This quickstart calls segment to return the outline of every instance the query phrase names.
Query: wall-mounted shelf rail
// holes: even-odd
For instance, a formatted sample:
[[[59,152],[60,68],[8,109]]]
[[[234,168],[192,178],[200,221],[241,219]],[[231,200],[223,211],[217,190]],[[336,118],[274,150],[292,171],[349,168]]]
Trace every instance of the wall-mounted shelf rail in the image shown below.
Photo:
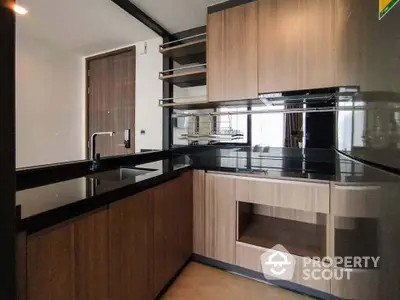
[[[189,66],[161,71],[159,74],[159,79],[173,84],[182,88],[188,87],[201,86],[206,85],[206,72],[207,74],[206,64],[199,64],[201,65]]]
[[[201,63],[202,64],[206,62],[206,33],[200,34],[188,37],[162,44],[159,49],[160,53],[166,56],[171,58],[175,61],[182,65],[197,63]]]
[[[360,95],[355,88],[353,91],[347,90],[338,92],[336,91],[331,91],[320,93],[315,93],[312,91],[304,91],[284,93],[279,93],[261,94],[256,98],[208,102],[206,98],[200,99],[195,99],[189,98],[185,101],[177,98],[167,98],[159,100],[159,106],[179,109],[184,110],[189,110],[210,109],[222,107],[253,107],[276,106],[296,104],[317,104],[337,102],[350,102],[355,100],[355,96]]]

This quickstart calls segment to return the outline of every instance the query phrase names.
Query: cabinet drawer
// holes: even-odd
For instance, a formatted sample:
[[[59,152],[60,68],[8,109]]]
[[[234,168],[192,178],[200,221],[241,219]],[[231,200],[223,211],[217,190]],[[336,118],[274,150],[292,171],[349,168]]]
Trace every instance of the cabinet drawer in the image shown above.
[[[239,242],[236,242],[236,265],[245,268],[258,272],[262,273],[261,259],[261,255],[265,253],[268,249],[247,244]],[[310,288],[328,293],[330,293],[330,287],[331,283],[330,280],[323,280],[325,279],[316,280],[312,279],[306,280],[303,274],[304,267],[303,258],[299,256],[293,255],[296,260],[296,265],[293,280],[292,278],[291,282],[308,287]],[[306,267],[311,272],[315,269],[311,266]]]
[[[380,207],[382,203],[382,190],[380,186],[343,186],[335,185],[332,192],[331,209],[331,213],[336,216],[350,217],[371,218],[379,217],[380,211]]]
[[[290,181],[270,179],[248,178],[238,178],[236,181],[236,201],[247,202],[285,208],[297,209],[305,211],[325,213],[329,213],[329,192],[330,194],[329,184],[310,182]]]
[[[341,280],[336,279],[332,279],[332,294],[343,299],[351,299],[374,300],[379,299],[378,295],[379,293],[379,270],[364,270],[358,269],[356,270],[352,269],[350,273],[350,279],[348,280],[345,278]],[[341,272],[342,268],[335,267]]]

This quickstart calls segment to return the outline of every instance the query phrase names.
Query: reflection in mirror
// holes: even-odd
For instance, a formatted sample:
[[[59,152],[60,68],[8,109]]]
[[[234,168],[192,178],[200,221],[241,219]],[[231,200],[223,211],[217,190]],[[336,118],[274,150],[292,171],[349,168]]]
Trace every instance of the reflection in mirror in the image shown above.
[[[96,151],[103,157],[128,154],[139,152],[143,149],[162,149],[162,112],[158,105],[158,99],[162,97],[162,84],[158,77],[158,73],[162,68],[162,57],[158,50],[162,40],[159,36],[109,0],[68,0],[22,0],[17,3],[28,11],[25,15],[17,14],[16,27],[16,127],[17,168],[87,159],[89,154],[88,143],[90,135],[98,131],[115,132],[115,136],[98,135]]]

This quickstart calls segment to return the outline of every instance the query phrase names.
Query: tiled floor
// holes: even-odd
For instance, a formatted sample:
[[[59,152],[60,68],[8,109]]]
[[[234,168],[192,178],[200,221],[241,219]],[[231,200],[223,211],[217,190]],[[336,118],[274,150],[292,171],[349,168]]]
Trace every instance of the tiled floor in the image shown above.
[[[223,299],[236,300],[242,299],[249,300],[301,300],[312,299],[274,286],[252,280],[197,263],[190,263],[163,297],[162,299],[167,300],[225,300]]]

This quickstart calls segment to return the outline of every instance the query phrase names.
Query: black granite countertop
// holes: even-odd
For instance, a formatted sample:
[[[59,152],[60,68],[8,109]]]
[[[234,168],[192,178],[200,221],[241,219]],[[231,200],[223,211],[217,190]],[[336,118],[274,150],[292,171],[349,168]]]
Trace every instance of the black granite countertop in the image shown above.
[[[171,151],[169,158],[156,160],[149,163],[132,165],[122,164],[121,166],[149,169],[148,173],[119,181],[113,181],[93,178],[94,174],[85,174],[85,176],[20,191],[16,193],[16,203],[21,213],[19,225],[20,230],[25,230],[33,232],[104,206],[176,177],[183,171],[193,169],[251,175],[272,178],[301,179],[336,182],[340,184],[360,184],[372,182],[400,182],[400,177],[360,163],[332,149],[265,148],[258,152],[249,147],[205,146],[181,147]]]
[[[176,177],[182,172],[189,169],[190,166],[188,157],[182,156],[173,158],[160,160],[149,163],[125,167],[133,167],[143,169],[147,169],[148,173],[130,178],[120,181],[101,180],[93,178],[94,174],[60,182],[16,192],[16,204],[20,213],[20,221],[18,225],[19,230],[25,230],[29,233],[34,232],[60,222],[74,217],[109,204]]]
[[[202,146],[200,151],[193,151],[189,154],[193,168],[211,171],[230,172],[256,175],[277,178],[290,178],[332,181],[344,184],[352,184],[370,182],[388,182],[399,181],[400,177],[363,164],[352,159],[340,153],[333,149],[309,149],[287,148],[271,148],[267,147],[259,151],[255,151],[251,147],[219,146]],[[179,148],[174,150],[179,153],[183,153],[188,150],[184,148]]]

